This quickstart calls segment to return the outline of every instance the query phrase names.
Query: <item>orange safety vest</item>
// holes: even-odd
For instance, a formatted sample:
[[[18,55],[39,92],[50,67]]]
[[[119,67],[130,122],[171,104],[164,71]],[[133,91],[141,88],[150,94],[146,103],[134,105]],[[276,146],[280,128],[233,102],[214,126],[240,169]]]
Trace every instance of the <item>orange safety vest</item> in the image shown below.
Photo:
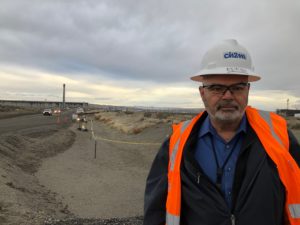
[[[246,114],[250,125],[257,135],[268,155],[276,165],[278,170],[280,179],[285,187],[286,193],[285,211],[289,224],[294,225],[300,225],[300,170],[297,164],[290,154],[289,151],[289,139],[287,131],[287,126],[286,122],[283,118],[272,112],[260,111],[249,106],[246,109]],[[180,166],[184,147],[192,129],[203,113],[203,111],[191,120],[183,122],[177,125],[173,125],[173,133],[170,139],[168,175],[168,192],[166,206],[166,225],[180,225],[181,195],[181,187]]]

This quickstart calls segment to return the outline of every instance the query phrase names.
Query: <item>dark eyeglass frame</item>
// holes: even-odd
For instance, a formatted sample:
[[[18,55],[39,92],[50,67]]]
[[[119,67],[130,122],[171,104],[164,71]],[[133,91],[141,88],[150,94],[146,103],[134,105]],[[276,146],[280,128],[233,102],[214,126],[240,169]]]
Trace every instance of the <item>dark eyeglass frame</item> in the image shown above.
[[[250,87],[250,83],[248,82],[239,82],[241,83],[236,83],[228,86],[226,85],[219,84],[203,85],[202,88],[206,88],[207,89],[211,92],[215,94],[222,95],[223,95],[229,90],[231,94],[238,94],[243,92],[246,88],[247,86],[248,88]]]

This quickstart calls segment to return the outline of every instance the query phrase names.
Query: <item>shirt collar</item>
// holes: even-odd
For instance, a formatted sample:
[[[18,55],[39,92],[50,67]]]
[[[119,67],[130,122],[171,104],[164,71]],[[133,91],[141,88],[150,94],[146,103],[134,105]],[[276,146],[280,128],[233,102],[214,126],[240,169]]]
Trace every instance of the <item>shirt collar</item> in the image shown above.
[[[209,116],[207,116],[204,121],[199,131],[198,136],[200,138],[201,138],[207,134],[210,133],[214,135],[217,135],[216,131],[212,125],[210,121]],[[239,127],[236,133],[237,134],[241,133],[242,132],[246,133],[247,127],[247,121],[245,113],[244,116],[243,116]]]

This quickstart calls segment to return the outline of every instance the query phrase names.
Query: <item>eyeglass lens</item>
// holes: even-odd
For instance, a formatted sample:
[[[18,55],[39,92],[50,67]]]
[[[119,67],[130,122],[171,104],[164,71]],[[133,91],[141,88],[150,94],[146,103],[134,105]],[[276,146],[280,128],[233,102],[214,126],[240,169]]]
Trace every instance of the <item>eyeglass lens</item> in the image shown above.
[[[249,83],[237,83],[239,84],[234,84],[229,86],[217,84],[207,85],[203,85],[203,88],[206,88],[211,92],[215,94],[225,94],[228,89],[232,94],[238,94],[243,92],[249,85]]]

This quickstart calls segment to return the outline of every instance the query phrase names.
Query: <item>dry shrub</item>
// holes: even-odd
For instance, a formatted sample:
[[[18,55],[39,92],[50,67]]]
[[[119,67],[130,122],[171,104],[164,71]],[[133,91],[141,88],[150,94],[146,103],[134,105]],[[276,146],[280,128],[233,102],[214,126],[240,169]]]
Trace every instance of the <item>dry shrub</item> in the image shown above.
[[[101,121],[108,123],[112,122],[112,119],[110,118],[100,118],[100,122]]]
[[[94,115],[94,119],[96,120],[100,120],[101,117],[101,113],[98,113]]]
[[[158,119],[164,119],[168,118],[171,114],[167,112],[158,112],[156,116],[157,116]]]
[[[144,112],[144,117],[149,118],[153,115],[152,114],[151,112]]]
[[[126,111],[123,113],[128,114],[134,114],[134,112],[132,111]]]
[[[132,133],[135,134],[141,133],[143,130],[142,128],[133,128]]]

